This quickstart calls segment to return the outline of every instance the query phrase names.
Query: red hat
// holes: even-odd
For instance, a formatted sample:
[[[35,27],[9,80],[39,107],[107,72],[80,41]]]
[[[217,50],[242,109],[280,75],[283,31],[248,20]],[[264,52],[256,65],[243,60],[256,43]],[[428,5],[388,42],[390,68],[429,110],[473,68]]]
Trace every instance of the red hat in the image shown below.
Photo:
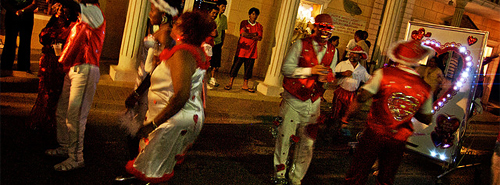
[[[320,14],[316,16],[315,19],[315,23],[322,23],[331,24],[329,25],[333,24],[333,20],[331,16],[328,14]]]
[[[418,66],[419,64],[418,62],[423,59],[427,56],[433,54],[434,50],[431,48],[421,45],[421,41],[412,40],[410,41],[399,41],[394,43],[389,47],[388,52],[387,54],[392,61],[409,66]]]
[[[367,53],[358,45],[356,45],[353,49],[347,50],[351,53],[357,53],[361,55],[361,59],[367,59]]]

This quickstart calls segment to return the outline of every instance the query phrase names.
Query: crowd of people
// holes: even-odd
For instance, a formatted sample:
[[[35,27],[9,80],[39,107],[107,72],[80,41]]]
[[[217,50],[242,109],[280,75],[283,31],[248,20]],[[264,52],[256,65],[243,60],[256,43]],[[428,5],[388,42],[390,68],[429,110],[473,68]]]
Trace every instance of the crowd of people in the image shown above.
[[[327,14],[320,14],[315,17],[311,35],[297,40],[291,45],[282,64],[283,90],[273,158],[274,170],[273,184],[301,184],[313,157],[313,151],[320,127],[320,108],[327,83],[335,87],[332,111],[327,128],[336,133],[349,124],[349,120],[366,101],[373,99],[365,129],[345,178],[345,184],[365,184],[373,164],[378,160],[379,165],[378,184],[392,184],[403,155],[406,141],[414,130],[410,120],[414,118],[425,124],[431,123],[431,108],[445,77],[437,64],[439,57],[432,57],[432,51],[415,40],[395,42],[389,49],[388,56],[395,64],[369,73],[370,63],[367,59],[370,46],[367,31],[358,30],[347,46],[345,55],[338,54],[339,37],[332,35],[334,26],[332,17]],[[221,54],[228,27],[225,12],[227,1],[221,0],[206,10],[182,12],[183,2],[178,0],[150,0],[149,23],[159,26],[157,30],[145,36],[135,89],[124,102],[129,111],[120,120],[129,133],[129,148],[130,160],[124,168],[129,175],[117,176],[116,181],[135,179],[151,183],[167,182],[173,175],[175,165],[182,163],[188,150],[192,146],[203,127],[206,91],[219,86],[215,76],[221,65]],[[97,0],[55,0],[51,19],[39,36],[43,46],[40,61],[40,76],[38,97],[32,110],[29,125],[32,129],[55,130],[59,147],[45,151],[46,155],[67,158],[53,167],[57,171],[70,171],[84,167],[83,144],[87,119],[99,79],[99,61],[104,41],[106,22]],[[261,11],[254,7],[248,10],[249,19],[240,23],[239,39],[230,73],[230,82],[223,88],[230,91],[243,63],[245,68],[242,89],[249,92],[256,92],[249,84],[258,51],[257,45],[263,36],[263,27],[257,20]],[[10,52],[14,33],[21,31],[18,64],[18,70],[30,71],[29,60],[21,57],[30,55],[26,39],[31,40],[31,27],[22,28],[24,24],[33,26],[34,0],[15,5],[6,0],[1,0],[8,11],[9,20],[4,52],[2,56],[2,72],[12,70],[14,51]],[[403,114],[393,115],[394,111],[383,108],[393,96],[404,96],[416,106]],[[415,68],[426,56],[431,56],[426,66]],[[292,163],[288,163],[289,153],[293,153]],[[22,31],[30,31],[29,35]]]

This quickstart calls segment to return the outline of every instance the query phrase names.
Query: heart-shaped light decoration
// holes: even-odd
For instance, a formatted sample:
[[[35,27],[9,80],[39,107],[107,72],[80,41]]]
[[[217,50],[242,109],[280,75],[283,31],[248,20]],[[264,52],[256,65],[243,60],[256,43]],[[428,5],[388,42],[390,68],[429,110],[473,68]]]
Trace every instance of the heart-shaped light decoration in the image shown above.
[[[405,94],[400,92],[396,92],[392,94],[391,95],[388,100],[388,107],[395,120],[400,121],[411,118],[416,112],[418,107],[419,103],[418,99],[412,96],[405,95]]]
[[[469,46],[471,46],[476,43],[478,39],[472,36],[468,36],[467,41]]]
[[[431,134],[431,138],[435,146],[444,149],[451,147],[455,138],[454,134],[458,129],[460,125],[460,120],[457,118],[453,116],[449,116],[448,114],[440,114],[436,119],[436,123],[437,125],[434,130]]]
[[[419,41],[423,39],[423,37],[429,37],[433,34],[431,32],[427,32],[427,34],[424,28],[420,28],[419,30],[413,30],[411,34],[411,38],[414,40],[418,40]]]
[[[443,89],[444,93],[433,103],[433,108],[432,113],[436,113],[439,109],[445,106],[448,101],[453,98],[469,79],[468,78],[473,75],[468,74],[472,71],[473,63],[473,59],[470,52],[466,47],[459,43],[453,42],[442,44],[440,42],[433,39],[423,40],[422,43],[424,45],[430,47],[436,51],[437,55],[443,54],[449,51],[453,51],[457,53],[462,59],[463,64],[461,69],[456,69],[455,73],[459,73],[460,74],[457,79],[454,79],[454,84],[447,89]]]

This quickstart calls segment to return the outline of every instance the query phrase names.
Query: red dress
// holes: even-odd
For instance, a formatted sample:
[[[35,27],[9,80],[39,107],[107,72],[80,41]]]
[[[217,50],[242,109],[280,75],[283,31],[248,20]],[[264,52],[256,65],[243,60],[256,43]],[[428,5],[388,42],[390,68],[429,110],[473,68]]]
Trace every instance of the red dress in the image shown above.
[[[68,33],[69,22],[65,17],[61,16],[57,17],[54,14],[51,18],[44,29],[43,28],[39,36],[40,43],[43,45],[42,51],[42,55],[39,62],[39,70],[38,74],[39,78],[38,95],[35,104],[30,113],[30,120],[27,125],[32,129],[39,129],[50,132],[53,132],[56,124],[56,118],[55,113],[58,100],[62,90],[64,75],[65,75],[62,68],[62,64],[58,62],[59,57],[55,55],[55,51],[51,44],[58,43],[64,43]]]

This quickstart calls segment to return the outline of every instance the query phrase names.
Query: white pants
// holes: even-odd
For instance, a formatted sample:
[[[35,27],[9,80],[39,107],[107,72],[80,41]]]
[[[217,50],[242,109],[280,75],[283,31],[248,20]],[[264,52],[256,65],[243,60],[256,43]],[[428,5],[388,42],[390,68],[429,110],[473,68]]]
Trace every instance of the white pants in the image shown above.
[[[57,139],[59,144],[68,150],[68,154],[71,159],[78,162],[83,161],[83,149],[84,133],[86,126],[87,119],[91,106],[99,79],[100,75],[98,66],[87,64],[82,64],[71,67],[69,72],[65,75],[62,93],[59,99],[56,113],[57,121]]]
[[[312,103],[311,100],[304,101],[300,107],[305,110],[296,110],[295,107],[285,100],[281,101],[280,115],[283,119],[282,123],[278,126],[278,134],[275,147],[274,160],[275,169],[277,178],[285,178],[285,175],[287,166],[286,162],[288,157],[291,144],[291,136],[294,135],[299,139],[295,146],[293,161],[289,174],[289,177],[292,184],[301,184],[301,181],[305,175],[312,159],[315,139],[310,137],[307,131],[307,125],[312,124],[316,124],[320,111],[320,99]]]

